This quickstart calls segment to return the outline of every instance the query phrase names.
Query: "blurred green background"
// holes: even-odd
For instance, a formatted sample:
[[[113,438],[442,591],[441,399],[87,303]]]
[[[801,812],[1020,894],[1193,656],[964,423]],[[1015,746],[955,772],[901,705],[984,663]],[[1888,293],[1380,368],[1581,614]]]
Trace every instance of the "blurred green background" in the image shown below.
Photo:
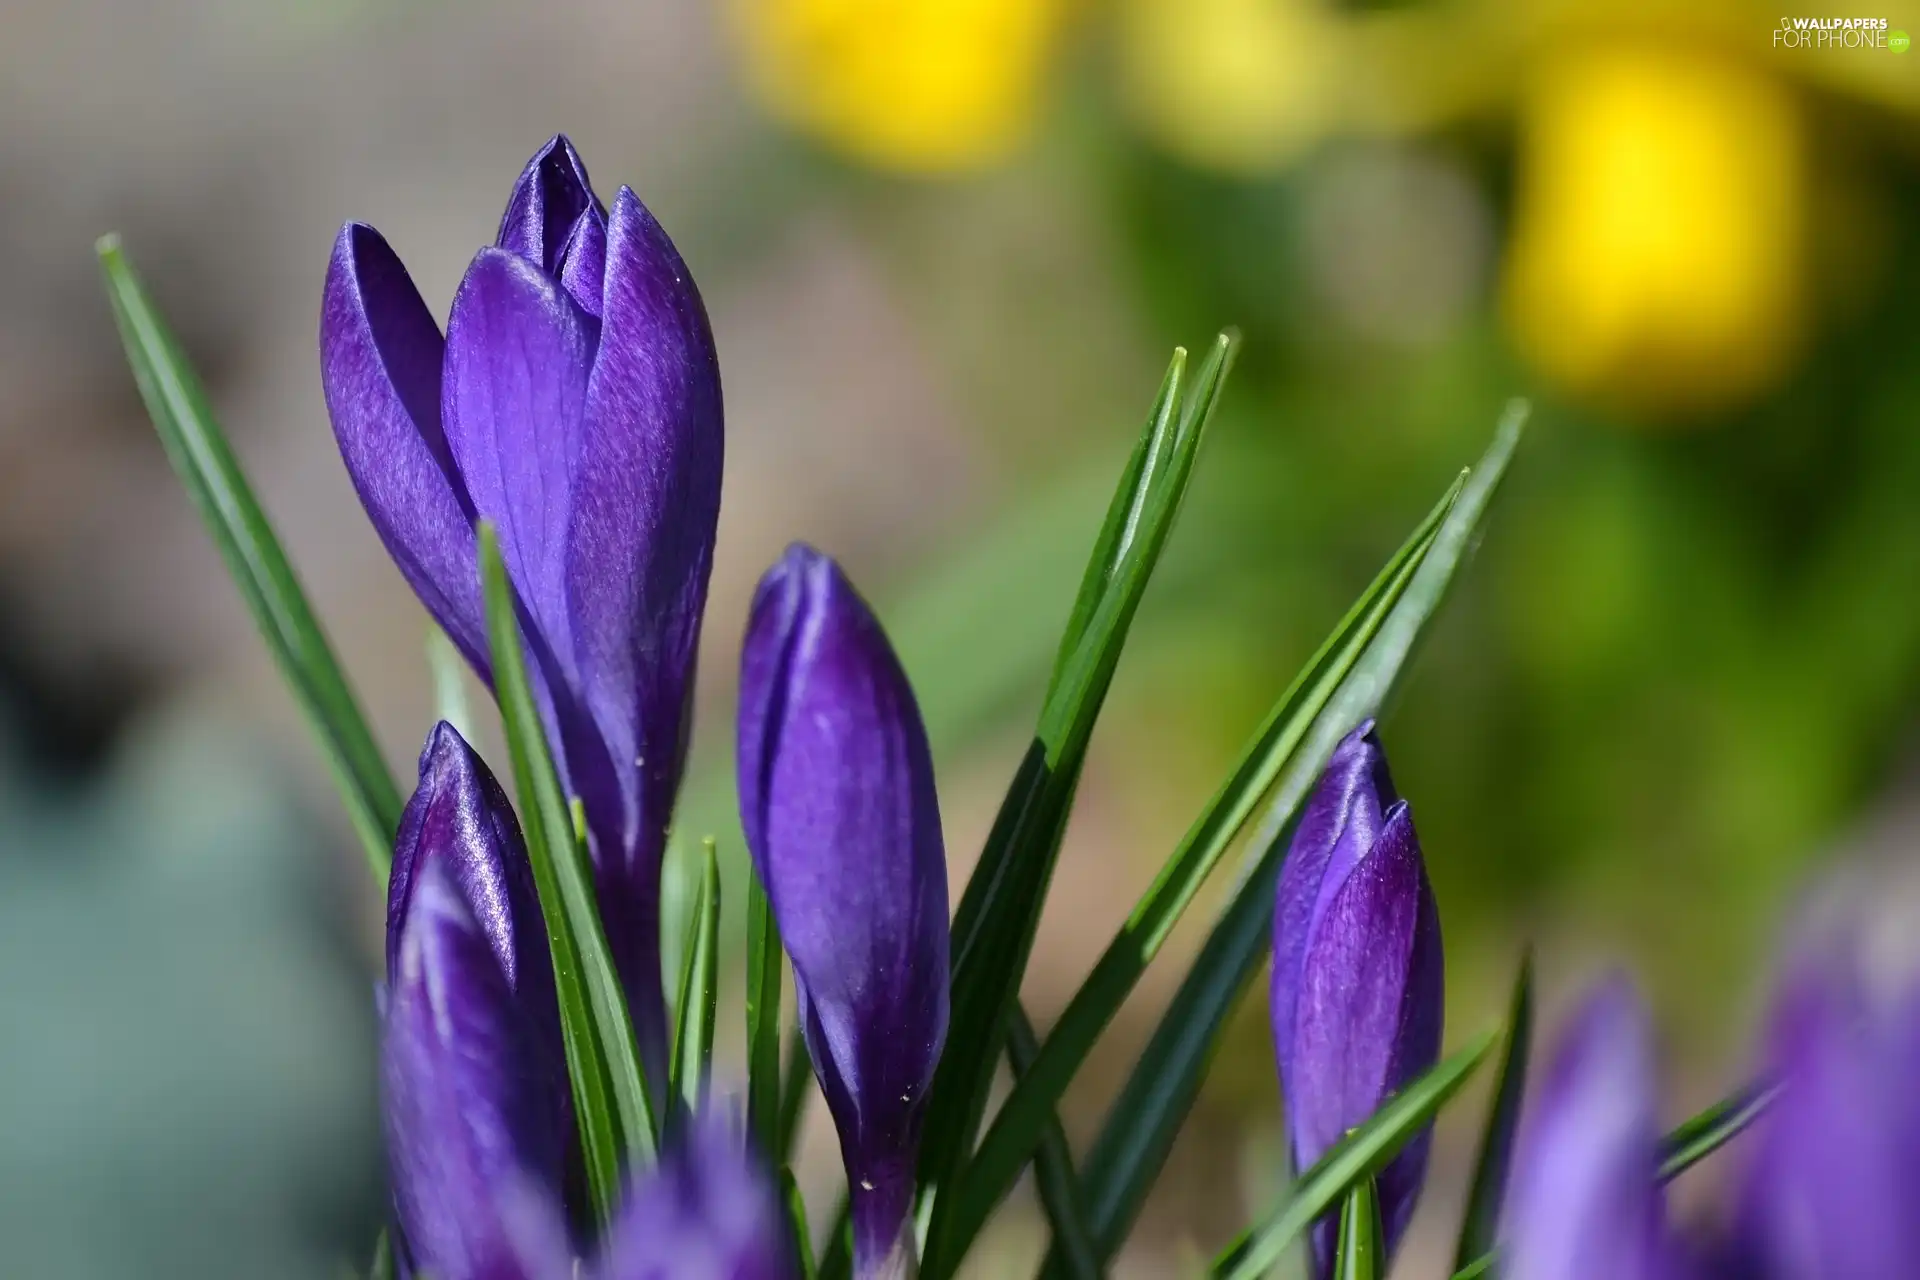
[[[1632,966],[1664,1015],[1679,1104],[1705,1100],[1738,1071],[1775,936],[1800,892],[1841,863],[1865,868],[1901,910],[1920,821],[1920,53],[1775,47],[1781,14],[1758,4],[1441,1],[1367,7],[1294,0],[589,0],[17,0],[0,53],[0,843],[0,1240],[32,1276],[329,1276],[362,1246],[380,1206],[367,984],[378,912],[316,759],[144,423],[92,273],[91,238],[118,228],[195,358],[402,771],[431,720],[420,614],[359,514],[324,421],[313,347],[325,255],[342,220],[379,225],[441,313],[526,155],[557,128],[579,143],[603,191],[631,182],[672,232],[702,285],[722,352],[730,455],[684,828],[727,832],[731,673],[752,582],[792,536],[845,560],[897,637],[934,733],[956,880],[971,863],[1026,733],[1083,554],[1170,349],[1235,324],[1246,340],[1190,504],[1104,719],[1025,995],[1040,1022],[1061,1006],[1288,677],[1459,466],[1477,455],[1508,395],[1534,396],[1536,420],[1478,558],[1385,726],[1399,784],[1413,802],[1444,911],[1455,1031],[1491,1023],[1521,945],[1539,946],[1549,1009],[1606,962]],[[1271,1052],[1258,999],[1243,1016],[1119,1274],[1173,1276],[1240,1223],[1280,1173]],[[1115,1028],[1066,1117],[1075,1136],[1094,1127],[1199,934],[1205,903]],[[1469,1152],[1473,1107],[1444,1124],[1434,1180],[1401,1274],[1434,1270]],[[1023,1191],[977,1274],[1014,1271],[1041,1240]],[[810,1185],[831,1188],[833,1141],[816,1113],[806,1141]],[[1911,0],[1882,6],[1892,29],[1920,29]]]

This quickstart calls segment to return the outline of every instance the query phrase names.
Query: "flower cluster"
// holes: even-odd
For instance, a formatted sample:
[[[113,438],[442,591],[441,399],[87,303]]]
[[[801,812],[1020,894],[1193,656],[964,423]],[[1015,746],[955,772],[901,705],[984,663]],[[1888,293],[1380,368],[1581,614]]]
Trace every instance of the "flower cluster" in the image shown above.
[[[328,275],[321,338],[325,391],[342,455],[369,515],[411,586],[484,680],[491,676],[477,557],[477,522],[493,523],[516,598],[533,683],[563,786],[581,801],[599,908],[650,1081],[663,1081],[668,1035],[659,962],[661,862],[688,738],[688,703],[718,516],[723,431],[718,366],[702,302],[671,241],[627,187],[605,209],[570,142],[558,136],[531,160],[512,192],[495,245],[479,251],[456,295],[444,338],[387,242],[364,225],[342,230]],[[796,1274],[792,1234],[759,1162],[714,1114],[691,1123],[594,1241],[568,1193],[573,1126],[551,960],[526,851],[506,797],[472,749],[443,723],[422,753],[419,785],[402,818],[390,879],[383,1084],[401,1261],[441,1280],[566,1277],[580,1256],[604,1280],[661,1276],[771,1278]],[[739,740],[740,791],[751,852],[794,969],[804,1036],[844,1147],[859,1275],[882,1275],[908,1257],[921,1106],[942,1050],[947,1012],[947,883],[929,749],[913,694],[878,622],[832,560],[798,545],[764,578],[743,646]]]

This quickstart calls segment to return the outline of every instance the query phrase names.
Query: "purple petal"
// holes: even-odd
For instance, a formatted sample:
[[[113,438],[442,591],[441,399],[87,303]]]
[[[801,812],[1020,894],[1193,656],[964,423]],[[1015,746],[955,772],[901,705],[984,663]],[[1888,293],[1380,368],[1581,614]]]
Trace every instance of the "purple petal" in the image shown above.
[[[557,274],[566,239],[583,213],[599,206],[583,161],[565,135],[556,135],[531,158],[514,187],[501,222],[496,242],[498,247],[521,257],[547,274]]]
[[[606,217],[596,206],[584,211],[576,221],[561,253],[558,275],[563,286],[579,305],[592,316],[599,317],[603,312],[607,237]]]
[[[589,377],[599,328],[554,281],[520,258],[495,248],[477,254],[454,300],[448,331],[443,409],[449,443],[478,515],[497,524],[506,569],[549,649],[563,660],[570,651],[564,568],[575,471],[580,462]]]
[[[682,1145],[668,1151],[659,1165],[640,1177],[613,1223],[598,1280],[795,1280],[799,1274],[785,1212],[764,1170],[748,1157],[741,1135],[710,1114],[693,1121]]]
[[[1653,1044],[1645,1012],[1627,982],[1613,979],[1588,998],[1542,1082],[1521,1135],[1503,1216],[1505,1273],[1534,1280],[1673,1280],[1683,1270],[1677,1245],[1666,1223],[1664,1199],[1657,1177],[1659,1132]]]
[[[804,1033],[839,1133],[853,1198],[857,1263],[866,1275],[895,1244],[908,1212],[924,1097],[944,1043],[948,1011],[948,896],[938,807],[925,732],[909,684],[876,620],[831,559],[798,544],[763,579],[754,604],[743,655],[738,762],[743,821],[751,852],[793,963]]]
[[[437,325],[387,241],[370,227],[349,223],[337,239],[325,286],[320,338],[324,394],[343,460],[367,513],[405,578],[437,621],[483,675],[487,671],[484,614],[479,595],[472,507],[442,430],[440,399],[444,343]]]
[[[1782,990],[1771,1026],[1771,1072],[1782,1088],[1767,1117],[1761,1121],[1738,1219],[1744,1244],[1770,1278],[1800,1280],[1908,1274],[1920,1254],[1920,1222],[1913,1210],[1920,1193],[1920,1150],[1914,1149],[1914,1067],[1898,1027],[1874,1016],[1850,966],[1825,955],[1802,961]]]
[[[1303,957],[1295,1033],[1290,1053],[1282,1057],[1282,1082],[1296,1167],[1304,1171],[1347,1132],[1367,1120],[1390,1096],[1432,1066],[1438,1057],[1443,1015],[1443,970],[1438,917],[1408,807],[1401,801],[1391,809],[1377,839],[1333,895],[1310,936]],[[1404,1233],[1424,1179],[1430,1134],[1424,1131],[1383,1171],[1378,1185],[1390,1252]],[[1324,1271],[1333,1244],[1329,1221],[1315,1231]]]
[[[1283,1069],[1291,1049],[1302,956],[1315,920],[1325,906],[1329,885],[1336,889],[1378,836],[1386,811],[1398,800],[1371,719],[1358,726],[1336,748],[1304,808],[1284,862],[1276,898],[1270,1008],[1274,1036]]]
[[[528,1185],[556,1205],[561,1194],[564,1152],[564,1080],[557,1078],[508,982],[490,940],[443,859],[427,858],[415,865],[390,996],[382,1049],[383,1104],[396,1214],[417,1267],[441,1280],[503,1280],[524,1274],[524,1239],[502,1207]]]
[[[569,777],[586,805],[611,943],[632,1000],[643,1050],[663,1051],[665,1032],[658,968],[658,901],[661,858],[684,758],[693,670],[718,518],[723,446],[720,382],[713,343],[699,295],[671,242],[629,189],[620,189],[608,227],[602,336],[587,393],[585,436],[576,475],[566,554],[566,597],[582,701],[597,727],[598,743],[567,743]]]

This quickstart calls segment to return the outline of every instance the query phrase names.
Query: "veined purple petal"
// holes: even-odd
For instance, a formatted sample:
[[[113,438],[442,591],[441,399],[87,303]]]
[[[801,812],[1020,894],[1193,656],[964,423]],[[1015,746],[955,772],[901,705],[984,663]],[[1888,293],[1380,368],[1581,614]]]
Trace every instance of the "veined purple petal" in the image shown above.
[[[609,934],[635,1013],[642,1051],[664,1056],[665,1024],[658,969],[660,864],[686,750],[692,678],[717,526],[723,451],[722,409],[718,365],[703,305],[684,264],[665,233],[628,188],[621,188],[608,225],[601,338],[587,393],[584,435],[566,538],[565,581],[580,699],[598,730],[598,743],[567,743],[569,778],[585,803]]]
[[[566,541],[573,505],[573,479],[581,457],[588,387],[599,327],[552,279],[520,258],[499,249],[483,249],[475,258],[455,298],[448,329],[443,411],[449,445],[478,515],[497,524],[503,560],[545,643],[563,662],[570,652],[570,621],[565,598]]]
[[[399,259],[375,229],[350,223],[339,233],[326,280],[320,336],[323,389],[342,457],[363,506],[406,580],[449,636],[483,675],[488,671],[483,608],[479,596],[472,506],[441,428],[441,387],[444,344],[438,327]]]
[[[1336,888],[1314,926],[1304,950],[1292,1045],[1281,1057],[1283,1090],[1295,1163],[1301,1171],[1436,1061],[1441,1040],[1444,992],[1438,915],[1407,804],[1394,803],[1376,839]],[[1396,1247],[1412,1215],[1425,1174],[1431,1131],[1422,1131],[1379,1176],[1379,1194],[1389,1253]],[[1323,1275],[1331,1265],[1335,1223],[1330,1220],[1316,1227],[1315,1243]]]
[[[573,226],[561,254],[557,273],[563,286],[583,309],[597,318],[603,312],[607,238],[606,217],[596,205],[582,213]]]
[[[719,1117],[709,1113],[693,1120],[681,1145],[668,1149],[659,1165],[639,1177],[612,1226],[597,1280],[797,1280],[799,1273],[783,1208],[764,1170],[750,1158],[741,1136]]]
[[[1530,1280],[1674,1280],[1685,1273],[1679,1246],[1667,1225],[1663,1193],[1657,1178],[1659,1132],[1653,1043],[1646,1015],[1629,984],[1617,979],[1604,984],[1586,1002],[1541,1083],[1521,1136],[1503,1215],[1504,1273]]]
[[[803,1031],[839,1133],[852,1196],[857,1273],[874,1275],[899,1240],[910,1206],[923,1103],[944,1043],[948,1012],[948,899],[944,853],[929,748],[912,691],[877,621],[831,559],[798,544],[763,579],[753,606],[742,661],[738,778],[747,841],[794,967]]]
[[[1756,1146],[1737,1217],[1741,1248],[1767,1280],[1840,1280],[1847,1276],[1907,1276],[1920,1258],[1920,1149],[1916,1149],[1916,1067],[1902,1025],[1873,1011],[1851,965],[1837,954],[1803,957],[1784,985],[1771,1024],[1770,1076],[1781,1085],[1775,1103],[1755,1131]]]
[[[1276,898],[1270,1010],[1284,1075],[1291,1049],[1302,956],[1315,921],[1329,897],[1378,837],[1387,810],[1398,800],[1384,755],[1370,719],[1353,730],[1336,748],[1304,808],[1284,862]]]
[[[583,161],[564,133],[551,139],[529,161],[515,185],[502,218],[496,242],[498,247],[520,256],[545,273],[558,274],[563,247],[581,214],[599,206]]]
[[[557,1078],[501,967],[496,952],[444,859],[424,858],[415,866],[390,995],[382,1049],[383,1104],[396,1214],[416,1267],[442,1280],[504,1280],[522,1271],[523,1243],[503,1209],[506,1199],[530,1184],[556,1205],[562,1192],[565,1081]]]

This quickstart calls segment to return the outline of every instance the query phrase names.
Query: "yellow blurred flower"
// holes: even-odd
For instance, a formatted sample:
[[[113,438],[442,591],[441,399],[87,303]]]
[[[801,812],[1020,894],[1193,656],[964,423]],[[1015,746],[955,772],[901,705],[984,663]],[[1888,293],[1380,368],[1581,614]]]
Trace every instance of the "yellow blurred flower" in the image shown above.
[[[1506,283],[1507,314],[1521,348],[1543,372],[1576,391],[1652,415],[1689,414],[1730,407],[1762,392],[1787,372],[1801,335],[1808,167],[1801,109],[1790,88],[1765,73],[1674,48],[1620,46],[1571,54],[1542,65],[1523,106],[1519,199]]]
[[[1332,118],[1342,31],[1336,19],[1312,0],[1120,0],[1117,16],[1117,51],[1123,94],[1144,129],[1169,150],[1197,166],[1257,175],[1284,165],[1321,137]]]
[[[1027,135],[1042,98],[1052,53],[1065,19],[1069,0],[732,0],[732,25],[751,80],[770,109],[795,127],[870,165],[933,175],[977,167],[999,159]]]

